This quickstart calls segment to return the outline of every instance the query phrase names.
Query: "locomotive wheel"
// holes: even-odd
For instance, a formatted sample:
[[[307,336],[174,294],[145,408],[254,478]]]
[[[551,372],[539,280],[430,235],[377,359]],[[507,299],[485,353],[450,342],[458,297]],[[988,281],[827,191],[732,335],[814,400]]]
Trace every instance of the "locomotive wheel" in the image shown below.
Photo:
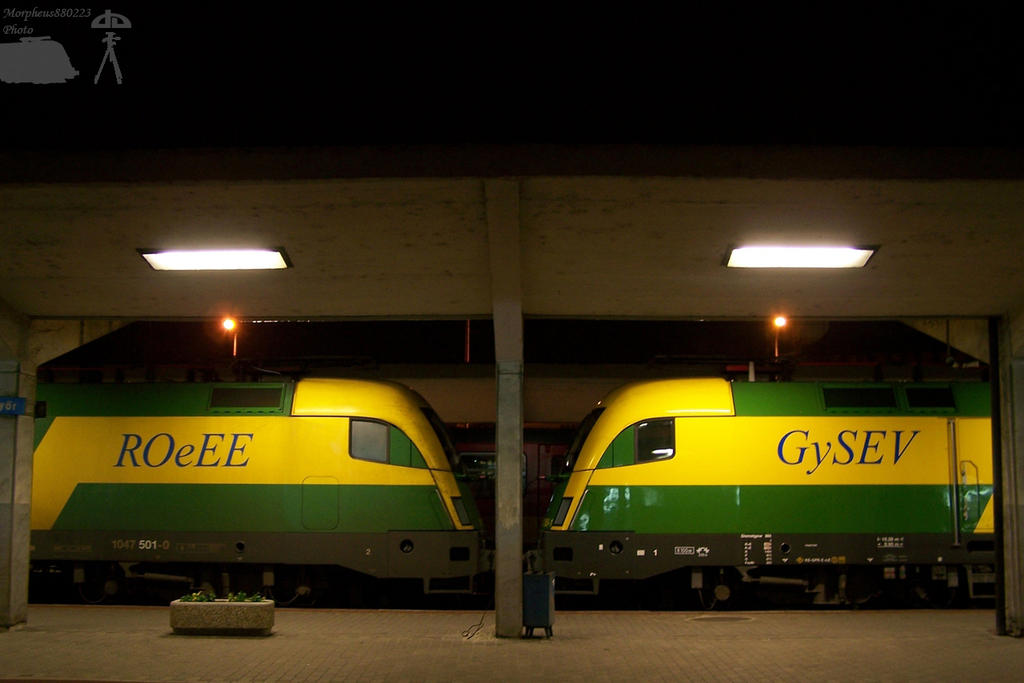
[[[123,575],[117,565],[107,565],[99,563],[86,564],[83,569],[84,580],[76,584],[79,597],[84,602],[91,604],[101,604],[118,593]]]
[[[845,600],[848,604],[857,605],[864,605],[882,593],[877,571],[873,572],[869,568],[851,568],[847,574],[845,588]]]

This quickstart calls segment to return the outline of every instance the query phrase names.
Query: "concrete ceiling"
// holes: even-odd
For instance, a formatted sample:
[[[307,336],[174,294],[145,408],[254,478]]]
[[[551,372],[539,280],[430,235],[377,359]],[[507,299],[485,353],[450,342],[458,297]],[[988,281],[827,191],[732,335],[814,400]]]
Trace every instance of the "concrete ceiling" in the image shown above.
[[[230,313],[251,317],[312,318],[489,316],[492,310],[490,261],[484,179],[497,176],[518,181],[522,301],[524,315],[622,317],[761,317],[780,310],[795,316],[892,318],[1001,315],[1024,305],[1024,166],[1010,152],[929,150],[896,154],[885,150],[644,149],[562,150],[547,148],[529,151],[442,149],[365,152],[284,150],[270,156],[234,151],[6,156],[7,171],[0,175],[0,299],[16,311],[35,318],[198,318]],[[741,271],[721,264],[729,245],[788,242],[881,246],[867,268],[847,271]],[[285,272],[171,273],[151,271],[136,248],[284,246],[295,266]]]

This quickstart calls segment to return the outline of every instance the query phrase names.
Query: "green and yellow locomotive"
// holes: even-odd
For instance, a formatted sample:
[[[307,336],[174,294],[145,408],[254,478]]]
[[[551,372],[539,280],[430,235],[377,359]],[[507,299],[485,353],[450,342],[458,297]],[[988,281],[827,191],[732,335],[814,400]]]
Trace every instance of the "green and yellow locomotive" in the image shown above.
[[[34,466],[31,529],[33,580],[57,573],[67,576],[89,597],[113,593],[123,579],[151,577],[217,589],[276,590],[279,598],[299,594],[340,581],[357,585],[360,578],[422,579],[424,591],[467,589],[482,568],[479,514],[465,486],[456,479],[457,456],[439,418],[419,395],[397,383],[344,379],[304,379],[297,382],[39,385]]]
[[[727,599],[739,588],[780,589],[827,603],[857,602],[882,592],[946,597],[955,592],[972,597],[991,596],[994,588],[991,431],[989,385],[984,383],[895,384],[805,383],[731,383],[720,378],[643,381],[613,390],[584,420],[567,456],[568,475],[555,491],[542,533],[541,552],[545,568],[555,572],[561,586],[596,593],[602,580],[656,578],[663,586],[697,590],[704,600]]]

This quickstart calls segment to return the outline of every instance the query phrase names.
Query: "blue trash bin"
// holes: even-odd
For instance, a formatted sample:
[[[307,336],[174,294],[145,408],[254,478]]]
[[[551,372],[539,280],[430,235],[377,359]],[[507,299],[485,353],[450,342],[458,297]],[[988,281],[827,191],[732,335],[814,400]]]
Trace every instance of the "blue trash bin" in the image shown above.
[[[555,576],[553,572],[545,573],[524,573],[523,578],[523,623],[525,630],[525,637],[532,637],[534,628],[544,628],[546,637],[551,637],[554,612],[554,590]]]

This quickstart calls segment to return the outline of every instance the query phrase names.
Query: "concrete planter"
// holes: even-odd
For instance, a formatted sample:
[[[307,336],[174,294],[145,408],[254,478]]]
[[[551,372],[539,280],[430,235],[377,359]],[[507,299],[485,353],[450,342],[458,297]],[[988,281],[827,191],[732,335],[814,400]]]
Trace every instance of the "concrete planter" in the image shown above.
[[[210,602],[184,602],[177,600],[170,602],[170,625],[174,633],[190,635],[270,635],[274,624],[274,601],[268,600],[257,602],[232,602],[220,599]]]

